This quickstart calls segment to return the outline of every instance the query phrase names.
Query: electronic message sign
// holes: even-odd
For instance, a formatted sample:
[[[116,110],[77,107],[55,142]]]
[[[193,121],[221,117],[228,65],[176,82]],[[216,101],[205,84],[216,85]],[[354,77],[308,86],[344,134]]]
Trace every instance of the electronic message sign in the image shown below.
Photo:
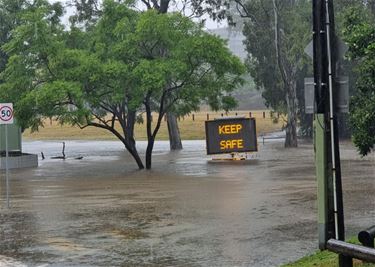
[[[207,154],[217,154],[237,152],[250,152],[257,151],[256,123],[254,118],[249,119],[245,118],[223,118],[225,119],[220,119],[208,121],[205,122],[206,136]]]

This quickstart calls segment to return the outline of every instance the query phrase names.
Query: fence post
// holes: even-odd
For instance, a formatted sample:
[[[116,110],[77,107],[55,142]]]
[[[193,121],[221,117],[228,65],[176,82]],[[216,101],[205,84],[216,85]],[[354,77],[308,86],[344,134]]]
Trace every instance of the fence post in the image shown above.
[[[263,118],[265,118],[265,112],[263,112]]]
[[[193,113],[192,115],[192,119],[194,122],[195,118],[195,115]]]
[[[207,112],[207,120],[209,120],[209,114]]]

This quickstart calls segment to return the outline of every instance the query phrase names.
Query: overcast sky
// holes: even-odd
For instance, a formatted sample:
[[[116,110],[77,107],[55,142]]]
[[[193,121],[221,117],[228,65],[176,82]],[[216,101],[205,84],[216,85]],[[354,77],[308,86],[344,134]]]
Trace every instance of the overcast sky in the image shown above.
[[[226,27],[227,24],[225,22],[219,23],[215,22],[207,16],[202,17],[207,20],[205,25],[207,29],[214,29],[219,28]],[[68,24],[68,17],[72,15],[74,11],[73,8],[68,8],[67,7],[65,16],[63,18],[63,22],[64,24]],[[65,3],[70,1],[65,0],[61,1],[62,0],[50,0],[48,1],[52,3],[59,2]]]

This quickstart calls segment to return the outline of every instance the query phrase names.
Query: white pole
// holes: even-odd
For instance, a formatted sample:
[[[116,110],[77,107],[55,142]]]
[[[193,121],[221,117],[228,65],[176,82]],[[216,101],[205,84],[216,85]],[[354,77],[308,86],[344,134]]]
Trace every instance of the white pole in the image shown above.
[[[339,239],[338,228],[338,213],[336,181],[336,168],[335,149],[334,126],[333,93],[332,61],[331,54],[332,56],[331,49],[330,31],[330,27],[331,21],[330,23],[329,8],[329,4],[328,0],[325,1],[326,7],[326,25],[327,47],[328,66],[329,76],[329,101],[330,111],[329,115],[330,123],[331,143],[332,169],[333,187],[333,191],[334,197],[333,196],[335,231],[335,235],[336,239]]]
[[[5,128],[5,134],[6,152],[6,159],[5,163],[6,173],[6,188],[7,202],[7,206],[8,210],[10,208],[9,199],[9,181],[8,158],[8,126],[6,123]]]

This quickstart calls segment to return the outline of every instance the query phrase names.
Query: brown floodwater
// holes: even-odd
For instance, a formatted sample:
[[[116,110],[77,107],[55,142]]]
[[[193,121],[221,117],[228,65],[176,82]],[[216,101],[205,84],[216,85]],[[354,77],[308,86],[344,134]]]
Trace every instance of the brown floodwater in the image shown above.
[[[40,166],[34,169],[12,170],[10,174],[11,208],[6,209],[4,173],[1,174],[0,225],[0,266],[225,266],[277,266],[297,259],[317,249],[316,186],[312,144],[302,143],[299,148],[285,150],[280,139],[260,145],[258,153],[250,155],[247,161],[213,161],[205,154],[205,141],[184,141],[184,150],[170,153],[168,142],[156,142],[152,171],[140,171],[119,142],[106,141],[94,142],[66,141],[66,160],[55,160],[50,157],[61,155],[61,142],[24,142],[24,151],[39,154],[42,150],[47,159],[40,161]],[[362,229],[375,224],[375,159],[373,155],[366,158],[359,157],[351,144],[345,143],[341,145],[346,227],[347,236],[354,236]],[[145,149],[145,142],[139,142],[139,148],[142,155]],[[83,157],[80,161],[75,157]]]

